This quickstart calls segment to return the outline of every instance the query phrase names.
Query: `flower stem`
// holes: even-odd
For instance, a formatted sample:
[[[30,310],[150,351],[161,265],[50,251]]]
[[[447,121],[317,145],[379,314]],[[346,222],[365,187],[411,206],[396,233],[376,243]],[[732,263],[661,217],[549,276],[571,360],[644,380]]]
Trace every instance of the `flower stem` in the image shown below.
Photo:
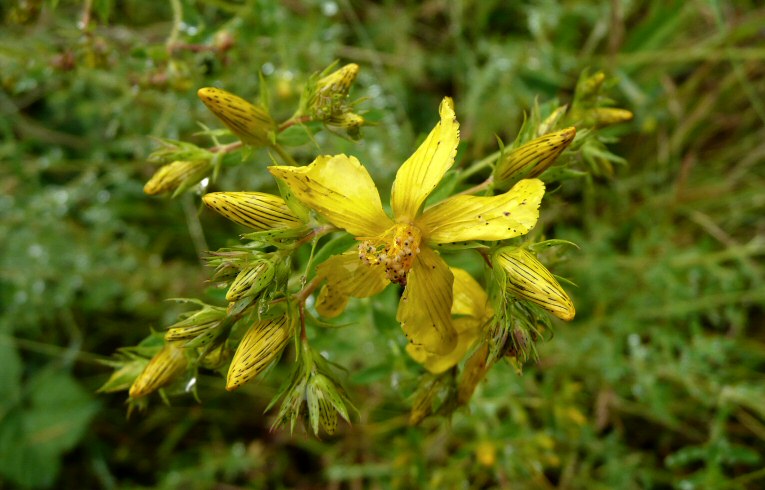
[[[240,140],[239,141],[224,145],[219,145],[212,147],[207,150],[212,153],[228,153],[237,150],[243,146],[243,144]]]
[[[459,174],[458,180],[460,183],[464,181],[471,176],[485,168],[490,167],[492,163],[498,159],[501,153],[499,150],[478,161],[474,163]]]
[[[302,123],[311,121],[313,119],[309,116],[305,115],[306,116],[294,117],[289,119],[280,124],[278,128],[278,132],[282,132],[287,129],[297,124],[302,124]]]
[[[277,143],[275,143],[270,146],[281,158],[287,165],[294,166],[298,166],[297,162],[285,151],[283,147]]]
[[[465,190],[454,195],[474,194],[484,190],[490,187],[493,183],[493,175],[490,175],[485,181],[471,188]]]

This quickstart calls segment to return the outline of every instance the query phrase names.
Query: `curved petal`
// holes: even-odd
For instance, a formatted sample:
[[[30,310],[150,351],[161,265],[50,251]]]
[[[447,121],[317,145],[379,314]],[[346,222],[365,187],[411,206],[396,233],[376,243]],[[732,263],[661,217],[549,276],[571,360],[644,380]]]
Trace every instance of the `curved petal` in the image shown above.
[[[430,193],[434,190],[448,169],[453,165],[459,139],[459,125],[456,118],[451,98],[445,98],[439,107],[440,121],[412,156],[399,168],[392,190],[391,201],[393,212],[397,222],[410,222],[415,218],[422,204]]]
[[[445,355],[439,355],[428,352],[422,347],[410,343],[406,347],[407,353],[417,362],[422,365],[430,372],[434,374],[439,374],[449,369],[459,363],[474,343],[479,338],[480,328],[480,322],[474,318],[465,317],[454,320],[454,326],[458,333],[458,339],[453,350]]]
[[[429,242],[434,244],[477,240],[495,241],[507,239],[525,234],[535,226],[539,215],[538,209],[545,190],[544,184],[539,179],[527,179],[519,182],[507,192],[498,196],[488,197],[461,195],[450,198],[426,210],[417,222]]]
[[[407,284],[399,304],[397,318],[410,342],[430,352],[443,355],[453,350],[457,340],[457,334],[452,323],[451,314],[453,276],[447,264],[431,249],[423,247],[407,277]]]
[[[467,271],[457,268],[450,268],[454,276],[453,293],[453,302],[451,310],[452,315],[465,315],[481,319],[485,316],[488,306],[488,297],[485,291],[480,285]]]
[[[316,309],[323,317],[332,318],[338,316],[345,308],[350,297],[362,298],[371,296],[383,290],[389,282],[386,277],[384,266],[368,266],[360,261],[357,251],[350,251],[343,254],[334,256],[319,265],[317,269],[317,276],[326,278],[327,284],[322,288],[316,303]]]
[[[356,158],[343,155],[321,156],[306,167],[276,166],[269,167],[269,171],[275,176],[283,180],[298,199],[321,214],[333,224],[356,236],[366,237],[379,235],[391,226],[392,222],[383,210],[378,192],[370,175]]]

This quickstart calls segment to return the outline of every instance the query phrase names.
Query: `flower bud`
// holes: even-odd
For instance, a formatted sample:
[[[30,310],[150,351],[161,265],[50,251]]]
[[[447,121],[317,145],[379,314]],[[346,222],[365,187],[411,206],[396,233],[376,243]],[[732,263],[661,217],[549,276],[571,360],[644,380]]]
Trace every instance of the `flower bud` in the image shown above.
[[[267,260],[263,260],[242,269],[231,284],[226,295],[227,301],[236,301],[243,298],[257,295],[273,281],[275,274],[275,267],[273,263]]]
[[[597,94],[606,78],[604,72],[600,71],[592,75],[579,81],[576,91],[576,97],[580,99],[585,99]]]
[[[214,114],[236,135],[246,144],[258,147],[267,146],[271,140],[270,134],[275,131],[276,125],[266,109],[255,105],[238,96],[221,89],[210,87],[198,89],[198,96],[208,108]]]
[[[294,215],[282,198],[265,193],[255,192],[216,192],[207,194],[202,198],[205,204],[225,217],[239,224],[261,231],[271,230],[277,228],[294,228],[302,225],[300,219]]]
[[[561,319],[567,321],[573,319],[575,315],[575,308],[571,300],[554,277],[533,254],[522,248],[511,248],[507,247],[499,250],[493,256],[494,269],[502,274],[501,279],[507,291],[514,296],[534,303]]]
[[[359,71],[359,66],[354,63],[346,65],[339,69],[320,79],[316,84],[315,90],[310,99],[309,105],[312,117],[319,120],[326,120],[333,116],[339,115],[346,112],[347,108],[346,100]]]
[[[247,331],[241,341],[235,353],[228,371],[226,389],[231,392],[259,374],[278,358],[289,342],[292,332],[292,323],[287,315],[273,319],[256,321]]]
[[[592,109],[586,112],[585,120],[595,126],[599,127],[603,127],[618,124],[632,120],[633,116],[632,112],[628,110],[619,108],[602,107]]]
[[[557,108],[537,127],[536,135],[542,136],[548,133],[553,129],[566,113],[568,106],[564,105]]]
[[[520,180],[527,178],[533,178],[540,175],[553,164],[558,157],[569,145],[574,140],[576,133],[576,128],[570,127],[559,131],[547,134],[531,141],[507,153],[497,165],[494,171],[494,188],[502,190],[507,190]]]
[[[226,311],[222,308],[206,305],[204,305],[201,309],[187,316],[169,327],[164,337],[166,341],[186,341],[195,346],[203,346],[213,341],[221,332],[222,322],[226,316]],[[191,345],[185,345],[186,348]]]
[[[184,353],[184,350],[175,344],[171,342],[165,344],[162,348],[149,362],[141,373],[133,383],[129,391],[130,398],[137,398],[145,396],[153,392],[177,378],[186,368],[188,363]]]
[[[144,186],[144,192],[148,195],[154,195],[166,192],[175,192],[176,194],[185,190],[196,184],[204,178],[208,174],[210,167],[209,161],[205,160],[193,160],[191,161],[175,161],[160,168]]]
[[[366,123],[363,117],[357,114],[350,112],[346,112],[337,116],[333,116],[326,121],[327,125],[338,127],[344,129],[350,138],[357,139],[360,133],[360,128]]]

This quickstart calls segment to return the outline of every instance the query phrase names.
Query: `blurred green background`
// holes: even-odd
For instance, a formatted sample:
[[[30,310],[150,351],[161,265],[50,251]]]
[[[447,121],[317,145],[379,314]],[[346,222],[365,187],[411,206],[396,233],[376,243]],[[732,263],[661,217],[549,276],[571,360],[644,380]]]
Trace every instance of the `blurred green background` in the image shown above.
[[[0,402],[0,488],[275,488],[756,489],[765,487],[765,273],[765,7],[758,1],[704,0],[370,1],[84,0],[0,2]],[[577,317],[541,346],[539,362],[518,375],[506,364],[494,368],[466,411],[410,429],[406,423],[418,372],[402,352],[392,287],[375,301],[357,305],[359,326],[318,334],[315,345],[349,368],[351,395],[360,411],[353,425],[324,440],[268,430],[274,414],[262,412],[290,367],[281,364],[266,380],[227,394],[219,377],[200,378],[201,405],[188,396],[125,419],[124,396],[94,394],[110,373],[99,361],[173,322],[180,309],[164,298],[204,296],[210,271],[200,265],[200,252],[236,242],[237,228],[198,206],[198,196],[186,195],[174,200],[146,197],[141,188],[156,168],[144,160],[157,145],[152,137],[179,138],[205,145],[196,122],[221,127],[196,98],[196,88],[215,85],[254,100],[262,76],[272,95],[274,115],[283,119],[295,109],[302,80],[337,59],[362,65],[354,96],[369,96],[365,106],[379,121],[358,144],[319,134],[321,153],[350,152],[368,165],[383,189],[434,119],[442,96],[454,96],[464,143],[459,161],[468,163],[496,150],[495,134],[510,143],[535,99],[567,102],[582,69],[602,70],[620,80],[612,92],[617,103],[635,113],[634,121],[610,131],[621,140],[611,148],[628,162],[613,174],[569,181],[546,203],[540,224],[548,236],[575,241],[581,248],[554,269],[572,280]],[[265,153],[255,152],[247,163],[227,170],[211,190],[273,190]],[[307,146],[296,158],[307,161],[317,152]]]

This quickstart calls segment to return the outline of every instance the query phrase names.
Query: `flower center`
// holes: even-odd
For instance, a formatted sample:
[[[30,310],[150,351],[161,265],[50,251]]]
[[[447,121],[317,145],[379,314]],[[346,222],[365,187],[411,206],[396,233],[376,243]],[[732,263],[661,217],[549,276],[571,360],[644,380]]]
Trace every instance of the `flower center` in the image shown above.
[[[417,227],[407,224],[396,224],[381,237],[376,239],[366,240],[360,243],[358,248],[360,260],[368,266],[382,264],[385,268],[387,278],[392,282],[405,286],[408,272],[412,267],[415,259],[420,250],[421,232]]]

